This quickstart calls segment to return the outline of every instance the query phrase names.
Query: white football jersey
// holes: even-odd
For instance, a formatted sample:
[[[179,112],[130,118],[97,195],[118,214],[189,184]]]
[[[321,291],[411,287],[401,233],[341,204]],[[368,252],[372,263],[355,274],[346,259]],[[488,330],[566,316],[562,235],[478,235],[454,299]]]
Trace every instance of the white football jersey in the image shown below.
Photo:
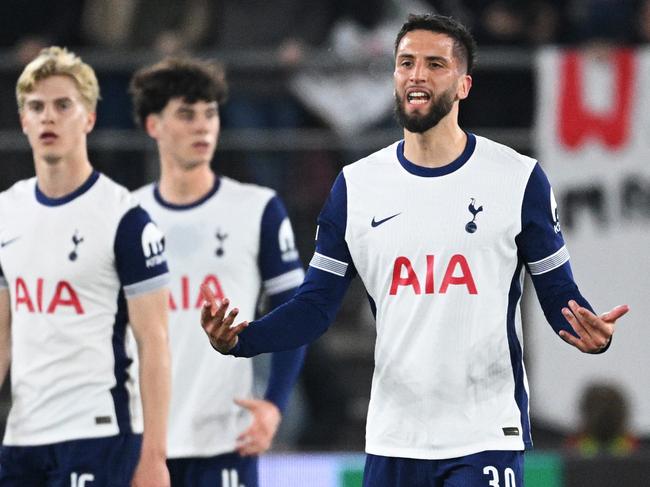
[[[520,306],[524,267],[538,277],[565,264],[569,258],[560,233],[551,189],[537,162],[493,141],[470,134],[464,154],[447,166],[436,168],[419,167],[404,158],[403,140],[344,168],[321,214],[315,255],[309,266],[324,273],[310,271],[306,281],[332,288],[331,275],[349,278],[356,271],[366,287],[376,319],[377,334],[374,371],[366,434],[366,452],[376,455],[427,459],[452,458],[487,450],[521,450],[531,445],[526,374],[524,369]],[[279,327],[269,327],[265,334],[253,326],[240,335],[241,355],[263,350],[264,345],[252,337],[286,333]],[[277,314],[275,323],[288,319]]]
[[[35,178],[19,182],[0,195],[0,286],[8,288],[10,294],[12,353],[11,369],[12,401],[4,441],[5,445],[28,446],[142,431],[141,409],[136,370],[132,370],[132,352],[126,345],[128,333],[126,299],[165,286],[168,278],[162,235],[127,190],[96,171],[87,181],[70,195],[56,199],[49,198],[39,191]]]
[[[240,311],[236,321],[253,320],[261,290],[271,297],[293,289],[302,282],[304,274],[295,246],[293,232],[285,211],[272,190],[219,176],[212,190],[202,199],[190,205],[174,205],[163,200],[155,183],[142,188],[134,194],[164,232],[171,276],[170,295],[170,343],[172,354],[172,394],[168,435],[168,458],[213,456],[235,450],[237,436],[247,428],[250,422],[249,414],[234,403],[232,399],[252,397],[252,361],[215,353],[200,326],[200,310],[204,300],[200,291],[201,283],[207,283],[218,297],[227,297]]]

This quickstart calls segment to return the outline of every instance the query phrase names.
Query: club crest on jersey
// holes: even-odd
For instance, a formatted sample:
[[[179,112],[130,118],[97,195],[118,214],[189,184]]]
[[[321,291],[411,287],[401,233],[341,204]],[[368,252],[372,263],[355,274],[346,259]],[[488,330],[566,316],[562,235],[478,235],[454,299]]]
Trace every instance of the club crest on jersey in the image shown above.
[[[141,237],[141,242],[147,268],[154,267],[165,262],[164,252],[165,244],[165,240],[162,232],[158,229],[154,223],[150,222],[143,229]]]
[[[77,259],[78,255],[78,246],[84,241],[84,237],[80,236],[78,230],[75,230],[75,231],[72,237],[73,249],[69,254],[68,257],[70,261],[74,261]]]
[[[472,220],[466,224],[465,229],[468,233],[472,233],[476,232],[477,228],[477,224],[475,222],[476,218],[479,213],[483,211],[483,207],[482,205],[477,208],[475,205],[475,198],[470,198],[470,203],[468,207],[468,211],[472,214]]]
[[[217,239],[218,243],[218,245],[215,251],[215,255],[218,257],[222,257],[225,253],[224,248],[224,241],[228,236],[228,234],[220,232],[222,230],[218,228],[215,234],[215,238]]]

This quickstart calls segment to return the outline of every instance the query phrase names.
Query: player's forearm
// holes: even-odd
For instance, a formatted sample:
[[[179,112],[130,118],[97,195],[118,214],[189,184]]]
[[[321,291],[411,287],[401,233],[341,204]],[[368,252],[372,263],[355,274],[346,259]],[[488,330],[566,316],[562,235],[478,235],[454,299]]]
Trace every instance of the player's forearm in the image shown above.
[[[168,407],[170,395],[170,362],[166,334],[161,333],[156,336],[149,336],[139,346],[140,372],[140,387],[142,399],[144,422],[144,428],[142,454],[166,457],[166,440],[168,413]]]
[[[5,345],[5,340],[3,339],[0,345],[0,388],[4,384],[9,368],[11,357],[10,346],[7,342]]]
[[[303,364],[306,350],[306,345],[297,349],[283,352],[278,352],[273,354],[271,364],[271,371],[267,388],[264,398],[276,405],[282,413],[285,409],[287,404],[293,387],[298,377]]]
[[[264,317],[251,323],[239,336],[238,344],[228,353],[235,356],[249,357],[262,353],[292,350],[312,342],[324,333],[334,319],[352,278],[351,274],[341,277],[309,266],[303,283],[299,288],[297,293],[291,300],[275,309]]]
[[[170,357],[168,339],[167,301],[168,297],[167,289],[161,289],[138,296],[128,300],[129,316],[138,347],[140,374],[140,389],[142,401],[144,420],[144,428],[142,454],[164,458],[166,454],[166,433],[170,395]]]
[[[11,358],[11,323],[10,300],[9,294],[5,287],[5,289],[0,289],[0,386],[4,383],[9,367]]]
[[[302,292],[289,301],[258,320],[252,322],[239,336],[239,341],[237,345],[230,353],[236,356],[249,357],[262,353],[285,351],[295,349],[312,342],[322,335],[327,329],[333,320],[340,305],[341,298],[329,300],[325,297]]]
[[[593,311],[592,307],[586,299],[581,294],[573,278],[569,262],[560,267],[544,274],[532,276],[532,280],[534,284],[537,296],[545,316],[548,322],[558,334],[561,329],[575,335],[575,332],[562,314],[562,308],[567,307],[570,300],[574,300],[581,306]]]
[[[11,356],[10,353],[10,346],[5,344],[3,339],[3,342],[0,346],[0,388],[4,383],[6,379],[9,368]]]

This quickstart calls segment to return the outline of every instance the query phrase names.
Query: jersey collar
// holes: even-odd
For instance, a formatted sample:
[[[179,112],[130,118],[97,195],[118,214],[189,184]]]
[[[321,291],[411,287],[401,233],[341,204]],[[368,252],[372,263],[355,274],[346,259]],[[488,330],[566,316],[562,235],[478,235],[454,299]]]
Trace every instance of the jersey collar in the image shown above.
[[[220,177],[216,174],[213,186],[209,192],[196,201],[186,204],[175,204],[164,200],[160,192],[158,183],[155,184],[153,191],[155,200],[163,207],[173,210],[188,210],[199,206],[212,197],[218,190],[220,186]]]
[[[419,166],[409,161],[404,155],[404,140],[400,141],[396,150],[398,159],[403,168],[410,173],[417,176],[426,177],[436,177],[449,174],[457,170],[467,162],[474,152],[476,144],[476,139],[473,133],[466,132],[467,136],[467,140],[465,148],[459,157],[445,166],[433,168]]]
[[[91,174],[84,183],[75,190],[67,195],[57,198],[51,198],[45,195],[39,188],[37,182],[35,185],[35,195],[38,202],[46,206],[59,206],[67,203],[82,195],[92,187],[98,179],[100,174],[97,170],[93,170]]]

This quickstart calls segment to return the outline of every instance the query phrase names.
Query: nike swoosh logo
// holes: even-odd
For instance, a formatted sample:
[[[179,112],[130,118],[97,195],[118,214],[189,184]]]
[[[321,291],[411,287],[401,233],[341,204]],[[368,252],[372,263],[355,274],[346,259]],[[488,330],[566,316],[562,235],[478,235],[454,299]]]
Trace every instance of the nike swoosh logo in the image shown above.
[[[0,248],[4,248],[5,246],[9,245],[14,242],[20,238],[20,236],[16,237],[15,237],[6,241],[0,242]]]
[[[378,226],[386,222],[391,219],[396,217],[401,214],[401,213],[402,212],[398,213],[378,221],[377,222],[373,216],[373,220],[371,221],[371,225],[373,228]]]

